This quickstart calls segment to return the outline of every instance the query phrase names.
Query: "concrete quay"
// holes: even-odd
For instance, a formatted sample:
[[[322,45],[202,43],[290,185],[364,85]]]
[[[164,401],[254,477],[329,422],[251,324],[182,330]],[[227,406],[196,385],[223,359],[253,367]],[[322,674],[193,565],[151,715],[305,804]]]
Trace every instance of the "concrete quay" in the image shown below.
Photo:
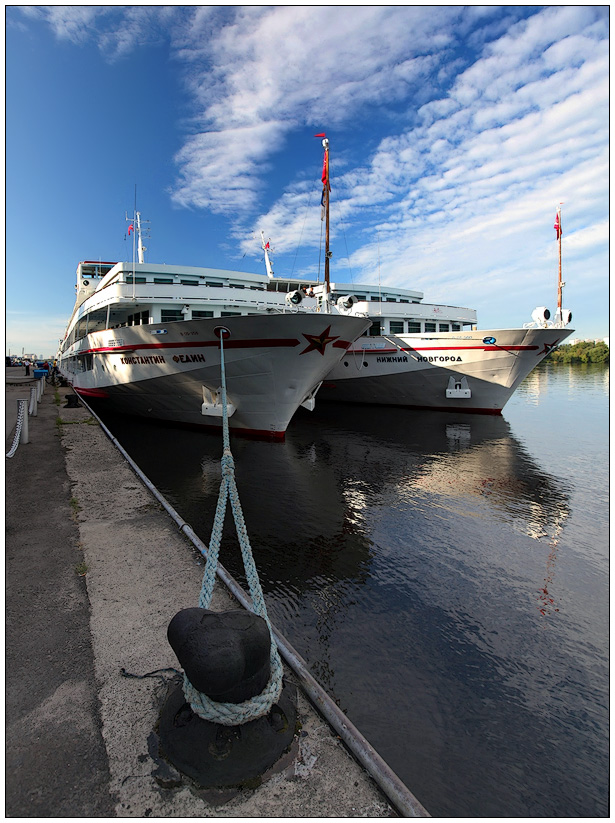
[[[396,817],[400,813],[301,691],[298,678],[285,667],[285,677],[298,684],[298,710],[301,730],[289,752],[257,788],[203,792],[166,764],[157,752],[154,732],[171,675],[142,676],[179,666],[166,638],[167,624],[178,610],[198,604],[204,559],[146,487],[85,407],[67,408],[65,400],[72,390],[47,387],[35,417],[29,417],[30,442],[19,446],[13,458],[6,460],[6,817],[334,817]],[[238,607],[228,590],[218,581],[211,607],[216,610]],[[7,412],[16,395],[28,397],[29,387],[11,386],[7,369]],[[413,816],[429,816],[417,802]],[[7,452],[13,439],[7,418]]]

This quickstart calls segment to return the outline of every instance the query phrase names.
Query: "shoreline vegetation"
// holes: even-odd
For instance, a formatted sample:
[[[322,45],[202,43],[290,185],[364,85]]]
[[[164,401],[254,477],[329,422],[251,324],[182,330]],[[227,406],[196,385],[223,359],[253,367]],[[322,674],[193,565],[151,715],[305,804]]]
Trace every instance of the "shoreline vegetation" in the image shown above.
[[[609,347],[603,342],[583,341],[572,344],[563,344],[553,351],[545,358],[545,362],[560,363],[565,364],[584,363],[609,364]]]

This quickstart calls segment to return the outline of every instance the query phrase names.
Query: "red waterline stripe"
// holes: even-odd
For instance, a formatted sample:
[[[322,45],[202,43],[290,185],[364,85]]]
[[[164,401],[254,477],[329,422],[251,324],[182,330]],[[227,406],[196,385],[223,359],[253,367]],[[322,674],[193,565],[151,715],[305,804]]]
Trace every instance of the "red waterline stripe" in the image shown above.
[[[233,428],[229,421],[231,436],[236,436],[250,439],[265,440],[270,440],[278,442],[284,442],[286,431],[274,431],[250,429],[246,428]],[[177,423],[178,426],[192,428],[214,430],[221,431],[221,426],[209,424],[193,423],[191,424]]]
[[[101,398],[109,398],[109,393],[102,389],[78,388],[73,386],[74,391],[78,394],[86,397]]]
[[[414,410],[424,410],[484,415],[502,415],[502,409],[483,408],[479,407],[475,408],[471,407],[455,406],[431,406],[412,404],[376,403],[371,403],[368,401],[340,401],[352,405],[372,405],[385,406],[388,408],[404,408]],[[322,389],[337,389],[338,385],[334,382],[324,381],[322,385]]]
[[[270,440],[281,442],[285,441],[285,431],[278,431],[260,430],[245,428],[234,428],[230,423],[230,434],[238,436],[262,440]],[[170,421],[162,419],[158,422],[191,429],[197,429],[220,430],[222,426],[203,423],[189,423]],[[110,395],[102,389],[97,389],[79,388],[73,387],[76,393],[85,397],[100,399],[108,399]]]

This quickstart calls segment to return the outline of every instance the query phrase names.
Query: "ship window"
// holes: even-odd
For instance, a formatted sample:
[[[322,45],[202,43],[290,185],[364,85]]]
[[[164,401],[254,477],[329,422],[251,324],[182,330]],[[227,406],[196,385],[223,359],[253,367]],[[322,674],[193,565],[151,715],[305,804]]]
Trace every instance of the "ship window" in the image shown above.
[[[402,334],[404,331],[404,325],[403,321],[398,321],[390,320],[390,334]]]
[[[74,373],[80,373],[91,370],[93,367],[93,354],[84,354],[86,355],[81,355],[71,358],[71,363],[72,367],[68,369]]]
[[[379,320],[373,321],[367,332],[368,336],[379,336],[381,333],[381,329],[380,322]]]
[[[245,286],[241,284],[230,284],[230,288],[243,289],[245,288]]]
[[[395,297],[386,297],[386,302],[397,302]]]
[[[106,310],[99,310],[91,312],[88,316],[88,323],[87,327],[88,333],[89,333],[106,329]]]
[[[356,295],[357,301],[366,301],[366,299],[367,299],[365,295]]]
[[[461,331],[461,325],[457,323],[452,323],[452,331]]]
[[[420,333],[421,329],[421,325],[419,321],[409,320],[408,323],[408,333]]]
[[[173,278],[155,277],[153,282],[156,284],[173,284]]]
[[[178,321],[183,319],[183,317],[181,309],[161,309],[161,322],[169,322]]]
[[[443,332],[447,332],[450,331],[450,327],[449,323],[440,323],[439,326],[439,331]]]
[[[79,339],[85,336],[87,332],[87,317],[82,317],[78,322],[76,330],[76,339]]]
[[[149,312],[148,310],[141,312],[141,323],[144,324],[148,324],[149,322]]]
[[[199,286],[198,281],[195,280],[181,279],[180,282],[182,285],[195,286]]]
[[[241,316],[241,312],[235,312],[221,311],[221,315],[222,317],[229,316]]]
[[[435,332],[436,330],[436,323],[434,322],[426,322],[425,325],[425,332]]]
[[[408,299],[400,298],[400,303],[409,303],[410,301]]]
[[[141,283],[146,283],[147,281],[146,277],[142,276],[137,276],[134,278],[134,282],[138,284]],[[133,276],[131,275],[126,275],[126,277],[125,282],[129,284],[133,284]]]
[[[206,311],[200,310],[194,311],[193,309],[192,314],[192,319],[201,319],[215,316],[213,311]]]
[[[205,285],[211,287],[223,287],[225,283],[219,282],[214,282],[206,281]]]

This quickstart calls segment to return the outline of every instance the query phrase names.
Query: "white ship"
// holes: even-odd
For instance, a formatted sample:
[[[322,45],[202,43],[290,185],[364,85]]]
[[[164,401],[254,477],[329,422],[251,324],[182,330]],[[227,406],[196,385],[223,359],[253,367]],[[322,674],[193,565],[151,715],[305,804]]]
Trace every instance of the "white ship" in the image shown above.
[[[319,392],[319,400],[328,400],[491,414],[499,414],[517,387],[536,365],[574,331],[566,327],[572,320],[571,311],[562,308],[561,249],[561,208],[557,210],[555,227],[559,244],[559,280],[556,311],[553,321],[547,307],[536,308],[532,314],[532,321],[520,328],[478,330],[475,310],[467,308],[423,303],[423,292],[387,286],[329,283],[329,140],[323,141],[325,152],[323,168],[323,203],[327,220],[324,283],[310,288],[316,296],[310,297],[297,290],[301,282],[277,279],[278,287],[294,291],[294,298],[305,311],[328,311],[346,316],[369,317],[370,325],[364,334],[350,346],[344,357],[331,369]]]
[[[340,359],[352,342],[369,324],[367,318],[298,310],[286,294],[273,290],[268,276],[204,268],[150,264],[143,261],[140,214],[135,213],[139,263],[82,261],[77,268],[76,303],[58,354],[59,370],[79,395],[101,402],[108,410],[198,426],[221,426],[221,335],[224,352],[229,426],[236,433],[282,440],[290,420],[300,404],[313,409],[315,395],[324,377]]]
[[[573,332],[561,321],[549,322],[550,312],[544,306],[535,310],[533,322],[522,328],[477,330],[475,311],[468,309],[422,303],[421,292],[372,286],[355,286],[352,294],[343,294],[343,286],[332,283],[330,295],[349,316],[369,316],[371,325],[366,334],[353,343],[327,376],[319,392],[319,400],[389,405],[491,414],[499,414],[518,386],[537,364]]]

